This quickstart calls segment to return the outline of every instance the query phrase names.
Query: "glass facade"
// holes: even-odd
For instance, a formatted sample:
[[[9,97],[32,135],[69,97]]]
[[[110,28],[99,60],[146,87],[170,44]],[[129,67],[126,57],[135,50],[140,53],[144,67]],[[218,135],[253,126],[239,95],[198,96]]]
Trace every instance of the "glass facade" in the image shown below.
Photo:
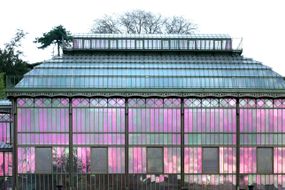
[[[12,119],[10,105],[4,105],[5,109],[1,107],[2,106],[3,106],[0,101],[0,190],[1,189],[7,189],[12,187],[12,147],[11,145],[13,140],[12,135]],[[7,110],[7,106],[9,107]]]
[[[260,189],[268,188],[279,189],[285,188],[285,151],[284,147],[285,99],[279,99],[189,98],[54,98],[18,98],[17,103],[18,121],[17,125],[18,151],[17,159],[18,173],[18,189],[56,189],[57,185],[61,184],[65,187],[73,187],[77,189],[123,189],[127,186],[131,189],[153,189],[162,188],[174,190],[179,188],[183,180],[183,185],[189,189],[235,189],[238,180],[242,189],[249,185],[253,185]],[[42,161],[51,164],[42,167]],[[239,149],[239,164],[237,158],[238,154]]]
[[[251,185],[257,190],[285,189],[285,84],[283,77],[258,61],[242,56],[242,49],[234,47],[234,39],[227,35],[167,35],[93,34],[74,36],[72,46],[63,48],[63,56],[53,58],[38,65],[24,76],[18,84],[7,90],[8,96],[12,101],[13,115],[5,114],[0,115],[0,140],[9,145],[13,141],[13,158],[11,152],[0,151],[0,181],[7,190],[12,174],[15,190],[54,190],[62,188],[72,190],[193,190],[248,190]],[[11,130],[13,118],[15,129]]]

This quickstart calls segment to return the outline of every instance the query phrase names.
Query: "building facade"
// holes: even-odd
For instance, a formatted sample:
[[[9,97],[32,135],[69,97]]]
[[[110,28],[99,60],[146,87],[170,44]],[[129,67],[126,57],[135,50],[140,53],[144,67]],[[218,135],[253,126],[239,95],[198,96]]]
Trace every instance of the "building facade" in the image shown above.
[[[94,34],[74,36],[72,45],[64,48],[64,55],[44,62],[25,75],[17,85],[8,89],[8,96],[12,103],[12,111],[14,122],[13,135],[13,187],[17,189],[62,189],[131,190],[140,190],[215,189],[220,190],[247,189],[250,184],[256,189],[285,189],[285,82],[281,76],[268,67],[255,60],[242,56],[242,49],[234,45],[234,39],[227,35],[115,35]]]
[[[13,142],[12,133],[12,127],[11,106],[11,102],[7,100],[0,100],[0,189],[7,189],[12,187],[12,140]]]

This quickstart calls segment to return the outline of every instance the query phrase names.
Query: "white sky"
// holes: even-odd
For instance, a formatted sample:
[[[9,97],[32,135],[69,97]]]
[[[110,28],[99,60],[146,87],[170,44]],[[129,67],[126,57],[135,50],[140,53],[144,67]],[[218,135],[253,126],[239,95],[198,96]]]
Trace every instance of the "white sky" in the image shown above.
[[[106,14],[119,14],[126,11],[134,9],[141,9],[156,13],[160,13],[165,16],[180,15],[189,19],[198,25],[199,28],[198,33],[227,33],[234,37],[243,37],[243,56],[254,58],[273,68],[273,70],[284,76],[285,76],[285,9],[285,0],[79,0],[3,0],[0,5],[0,19],[1,23],[0,36],[0,46],[9,41],[14,35],[17,28],[22,29],[28,34],[22,44],[25,57],[23,58],[31,63],[48,59],[52,56],[52,48],[42,50],[36,49],[37,45],[33,43],[35,37],[40,37],[42,33],[47,32],[54,27],[61,24],[73,33],[85,33],[89,32],[94,19],[98,18]]]

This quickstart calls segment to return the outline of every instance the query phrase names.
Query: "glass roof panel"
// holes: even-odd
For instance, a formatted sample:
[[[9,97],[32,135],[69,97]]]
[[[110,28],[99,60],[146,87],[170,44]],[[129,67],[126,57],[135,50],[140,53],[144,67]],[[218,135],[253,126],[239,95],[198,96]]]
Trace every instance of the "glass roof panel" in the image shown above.
[[[215,56],[203,55],[168,55],[164,56],[151,54],[145,54],[143,55],[111,55],[107,56],[103,55],[93,56],[95,55],[75,56],[64,56],[60,58],[56,58],[46,61],[25,75],[23,79],[17,84],[16,88],[45,88],[49,89],[60,88],[101,88],[130,89],[161,88],[165,89],[194,88],[199,88],[203,89],[207,88],[252,89],[285,89],[285,82],[282,77],[275,72],[271,70],[271,68],[251,59],[238,55],[219,55]]]

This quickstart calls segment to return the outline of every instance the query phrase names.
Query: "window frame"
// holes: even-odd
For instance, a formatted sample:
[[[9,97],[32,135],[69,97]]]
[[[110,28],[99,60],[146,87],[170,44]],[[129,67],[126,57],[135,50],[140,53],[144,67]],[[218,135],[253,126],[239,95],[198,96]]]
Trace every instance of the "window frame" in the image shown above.
[[[220,174],[220,157],[219,150],[220,152],[219,146],[202,146],[202,157],[201,155],[202,159],[202,173],[205,174]],[[204,166],[204,149],[208,149],[206,148],[216,149],[217,151],[217,171],[215,172],[209,172],[205,171]]]
[[[164,174],[164,150],[163,146],[147,146],[146,149],[146,174]],[[149,166],[148,151],[150,149],[161,149],[162,156],[161,157],[162,168],[161,172],[150,172],[149,169],[148,164]]]
[[[52,147],[53,146],[35,146],[35,173],[38,174],[52,174],[53,172],[53,164],[52,166],[53,162]],[[50,171],[39,171],[38,168],[38,163],[37,165],[38,161],[37,154],[37,149],[50,149],[50,161],[51,159],[50,166]]]
[[[256,147],[256,173],[259,174],[274,174],[274,147],[273,147],[260,146]],[[259,158],[258,149],[271,149],[271,166],[272,170],[269,172],[261,172],[259,168],[259,161],[258,163]]]

